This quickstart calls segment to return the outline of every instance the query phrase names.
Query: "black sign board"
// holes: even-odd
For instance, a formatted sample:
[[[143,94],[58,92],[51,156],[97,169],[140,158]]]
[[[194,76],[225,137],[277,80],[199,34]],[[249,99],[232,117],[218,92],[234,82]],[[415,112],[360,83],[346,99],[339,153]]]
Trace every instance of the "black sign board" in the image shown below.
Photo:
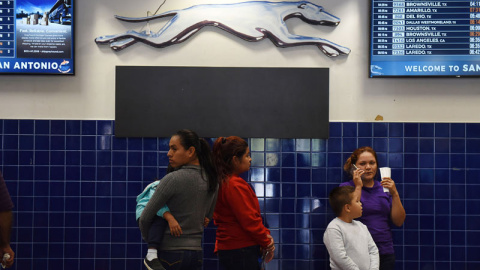
[[[178,130],[186,128],[196,131],[201,137],[214,137],[235,135],[243,137],[292,138],[327,138],[329,118],[329,70],[325,68],[236,68],[214,67],[169,67],[147,66],[116,66],[116,74],[115,135],[121,137],[169,137]]]

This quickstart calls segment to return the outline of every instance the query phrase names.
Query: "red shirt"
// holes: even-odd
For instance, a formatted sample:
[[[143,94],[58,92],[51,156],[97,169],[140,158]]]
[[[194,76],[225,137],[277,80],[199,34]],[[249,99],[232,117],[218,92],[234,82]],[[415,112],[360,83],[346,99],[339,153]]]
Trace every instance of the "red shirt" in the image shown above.
[[[261,216],[259,203],[255,193],[249,184],[244,180],[238,176],[231,176],[229,180],[222,184],[218,193],[218,197],[213,217],[215,225],[217,226],[215,252],[219,250],[227,250],[238,249],[250,246],[259,245],[262,247],[267,247],[271,241],[266,235],[270,235],[270,231],[263,225]]]

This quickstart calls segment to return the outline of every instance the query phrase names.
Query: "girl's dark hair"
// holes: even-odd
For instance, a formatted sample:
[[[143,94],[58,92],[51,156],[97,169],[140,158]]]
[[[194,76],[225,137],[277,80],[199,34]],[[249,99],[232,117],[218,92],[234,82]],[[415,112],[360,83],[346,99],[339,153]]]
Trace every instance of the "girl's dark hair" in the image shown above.
[[[233,172],[234,168],[232,162],[234,156],[241,157],[246,153],[248,147],[248,143],[240,137],[234,136],[228,137],[221,137],[217,139],[214,143],[213,148],[214,161],[216,166],[219,180],[222,185]]]
[[[375,160],[377,163],[377,168],[379,168],[377,155],[374,149],[368,146],[364,146],[354,150],[350,157],[347,159],[344,165],[344,171],[353,176],[352,173],[353,170],[352,169],[353,165],[351,164],[356,164],[360,155],[365,152],[369,152],[374,156]]]
[[[211,150],[209,144],[203,138],[199,138],[197,134],[189,129],[184,129],[179,131],[175,135],[179,137],[181,145],[186,149],[189,149],[190,147],[194,147],[196,155],[200,163],[200,167],[204,170],[207,177],[208,183],[209,191],[215,191],[217,187],[218,182],[216,170],[213,162],[213,158]]]

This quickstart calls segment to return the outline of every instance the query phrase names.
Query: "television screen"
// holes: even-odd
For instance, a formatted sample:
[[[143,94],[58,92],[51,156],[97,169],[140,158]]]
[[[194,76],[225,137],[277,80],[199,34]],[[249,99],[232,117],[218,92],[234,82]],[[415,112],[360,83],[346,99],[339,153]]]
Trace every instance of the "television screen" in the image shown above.
[[[405,76],[411,77],[416,76],[449,76],[453,77],[474,76],[480,76],[480,1],[473,1],[389,0],[372,0],[371,5],[370,58],[369,77],[380,77]]]
[[[186,128],[194,130],[202,137],[214,137],[235,135],[247,138],[328,138],[329,130],[329,68],[272,68],[250,67],[191,67],[155,66],[116,66],[115,118],[115,137],[169,137],[177,131]]]
[[[74,0],[0,0],[0,74],[74,74]]]

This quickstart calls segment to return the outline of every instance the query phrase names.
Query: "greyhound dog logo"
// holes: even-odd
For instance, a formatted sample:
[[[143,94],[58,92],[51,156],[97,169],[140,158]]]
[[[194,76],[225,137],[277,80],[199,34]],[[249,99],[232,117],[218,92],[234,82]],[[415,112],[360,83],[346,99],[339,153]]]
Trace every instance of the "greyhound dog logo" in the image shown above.
[[[370,67],[371,75],[377,75],[375,76],[382,75],[384,74],[381,71],[382,69],[383,68],[377,65],[371,65]]]
[[[132,30],[120,34],[101,36],[95,39],[96,44],[109,44],[112,50],[119,51],[136,43],[141,42],[157,48],[161,48],[184,42],[205,26],[213,26],[224,30],[247,41],[258,41],[268,38],[278,47],[282,48],[307,45],[315,45],[326,55],[330,57],[350,54],[350,49],[339,45],[328,40],[317,37],[305,36],[290,34],[284,20],[295,17],[300,19],[307,23],[314,25],[336,26],[340,23],[340,19],[325,11],[322,7],[307,1],[291,2],[279,2],[251,1],[231,4],[204,4],[192,6],[185,9],[168,11],[160,14],[144,17],[126,17],[115,15],[117,19],[128,22],[148,22],[155,19],[173,16],[158,32],[146,31],[139,32]]]

